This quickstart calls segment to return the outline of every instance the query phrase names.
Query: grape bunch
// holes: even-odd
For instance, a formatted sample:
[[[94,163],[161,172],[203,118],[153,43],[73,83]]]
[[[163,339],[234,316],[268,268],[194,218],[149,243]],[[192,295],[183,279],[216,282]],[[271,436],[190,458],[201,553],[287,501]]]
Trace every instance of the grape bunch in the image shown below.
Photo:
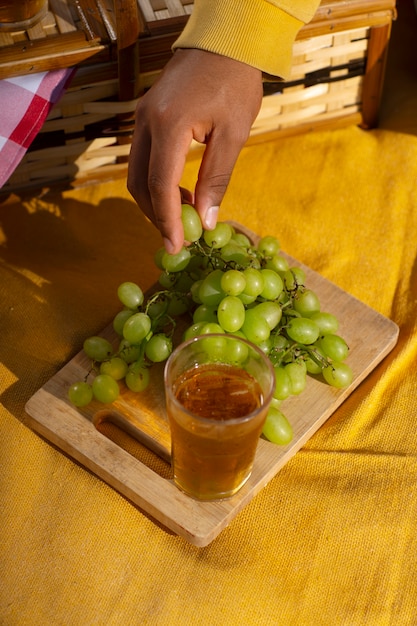
[[[237,232],[228,222],[218,222],[214,230],[204,231],[199,216],[192,206],[183,204],[182,215],[186,245],[176,254],[169,254],[163,247],[155,253],[155,264],[161,270],[157,290],[146,298],[140,286],[132,282],[124,282],[118,287],[117,295],[123,307],[113,319],[113,328],[118,338],[117,348],[101,336],[88,337],[82,348],[93,364],[85,379],[74,383],[68,390],[69,400],[77,407],[87,406],[93,399],[109,404],[117,399],[123,382],[131,391],[140,392],[148,387],[153,363],[163,363],[172,352],[180,319],[182,330],[179,341],[206,334],[236,334],[257,345],[271,359],[275,374],[275,392],[262,434],[271,441],[283,445],[289,443],[293,436],[292,427],[281,410],[281,403],[292,395],[299,395],[304,391],[308,374],[321,377],[323,381],[336,388],[344,388],[352,382],[352,370],[346,362],[349,350],[347,343],[338,333],[338,320],[333,314],[322,310],[317,294],[305,285],[305,273],[300,267],[290,267],[286,259],[280,252],[280,244],[276,237],[269,235],[262,237],[255,246],[244,233]]]

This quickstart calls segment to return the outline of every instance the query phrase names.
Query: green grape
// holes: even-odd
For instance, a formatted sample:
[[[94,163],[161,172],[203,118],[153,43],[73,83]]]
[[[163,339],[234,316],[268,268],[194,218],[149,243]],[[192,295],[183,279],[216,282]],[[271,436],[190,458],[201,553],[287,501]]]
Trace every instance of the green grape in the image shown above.
[[[280,305],[286,308],[287,308],[291,309],[293,304],[293,299],[292,294],[288,292],[284,289],[281,293],[277,300]]]
[[[166,296],[161,296],[156,300],[155,300],[149,304],[146,309],[146,313],[151,319],[153,321],[162,317],[166,314],[168,306],[168,301]]]
[[[194,282],[190,289],[191,298],[194,303],[198,304],[202,304],[202,302],[199,295],[199,291],[202,283],[203,283],[203,279],[199,279]]]
[[[298,395],[303,392],[306,386],[307,376],[307,370],[305,362],[302,360],[298,360],[285,365],[285,369],[290,378],[291,384],[291,395]]]
[[[174,317],[181,315],[188,311],[190,307],[190,301],[189,297],[185,294],[181,293],[173,292],[169,299],[167,310],[167,314]]]
[[[246,281],[246,285],[242,293],[246,295],[258,297],[260,295],[265,285],[264,278],[260,270],[250,267],[243,270],[243,274]]]
[[[291,267],[286,271],[284,272],[283,277],[284,285],[285,289],[289,291],[293,291],[297,289],[300,285],[304,285],[305,278],[305,274],[303,270],[299,268],[295,267]]]
[[[272,257],[277,255],[280,249],[280,244],[277,238],[273,236],[269,235],[261,238],[258,243],[257,248],[262,255],[266,257]]]
[[[349,350],[348,346],[345,340],[341,337],[337,335],[333,334],[327,334],[322,337],[317,341],[317,345],[318,345],[325,355],[333,361],[337,361],[341,362],[345,360],[348,356]]]
[[[188,294],[192,285],[194,281],[188,272],[188,266],[187,271],[174,274],[177,278],[174,286],[176,291]]]
[[[119,285],[117,292],[118,297],[121,303],[128,308],[132,309],[136,309],[141,306],[144,300],[144,295],[142,289],[136,284],[132,282],[124,282]]]
[[[273,330],[277,326],[281,319],[282,315],[282,310],[279,304],[273,301],[266,301],[258,304],[254,306],[252,310],[262,317],[267,323],[270,330]]]
[[[289,267],[288,261],[282,256],[277,254],[267,259],[264,265],[265,268],[270,269],[280,274],[281,278],[288,271]]]
[[[187,266],[190,260],[191,256],[189,249],[183,246],[181,250],[177,254],[172,254],[165,252],[162,258],[162,264],[164,269],[168,272],[179,272],[184,270]]]
[[[91,336],[84,341],[83,346],[84,351],[87,356],[91,359],[95,361],[100,362],[105,360],[112,356],[113,352],[113,348],[110,342],[106,339],[102,337],[98,336]]]
[[[141,353],[141,349],[140,345],[133,345],[129,342],[124,339],[120,342],[119,349],[119,356],[128,364],[133,363],[131,362],[137,361]]]
[[[242,246],[237,242],[233,240],[231,240],[221,248],[221,258],[227,263],[234,263],[241,267],[247,267],[251,261],[251,259],[248,253],[246,248]]]
[[[226,294],[224,292],[221,287],[221,279],[224,273],[219,269],[215,269],[206,276],[199,287],[198,296],[202,303],[211,306],[217,306]]]
[[[186,204],[182,204],[181,213],[181,218],[184,230],[184,237],[185,241],[190,242],[195,242],[199,240],[203,232],[203,229],[200,217],[195,208],[190,205]]]
[[[247,341],[247,338],[242,331],[243,330],[238,330],[228,334],[244,339]]]
[[[273,406],[270,406],[263,428],[262,433],[270,442],[280,445],[287,445],[293,440],[293,430],[291,425],[283,413],[277,408]]]
[[[273,394],[273,397],[279,400],[284,400],[290,396],[292,392],[291,385],[291,380],[289,375],[283,366],[279,366],[274,368],[275,378],[275,390]]]
[[[250,267],[251,267],[258,270],[262,269],[261,260],[255,256],[251,255],[249,256],[250,260]]]
[[[137,344],[141,342],[149,333],[151,329],[151,321],[150,317],[146,314],[142,312],[138,312],[131,316],[125,323],[123,329],[123,336],[126,340],[132,344]]]
[[[242,327],[242,331],[249,341],[253,343],[258,344],[268,339],[270,335],[270,329],[267,321],[260,315],[259,315],[255,309],[246,309],[245,319]]]
[[[306,317],[310,317],[320,311],[320,302],[318,296],[311,290],[307,289],[302,292],[297,294],[294,300],[294,308],[301,316]]]
[[[307,356],[305,358],[306,369],[309,374],[314,374],[316,375],[321,373],[323,368],[327,363],[326,357],[321,349],[316,344],[311,345],[312,350],[311,353]]]
[[[150,375],[149,368],[141,363],[136,362],[131,364],[127,373],[125,377],[125,382],[127,386],[131,391],[136,392],[141,392],[145,390],[148,386],[150,381]]]
[[[276,333],[275,333],[271,336],[272,348],[278,351],[286,351],[290,343],[288,339],[284,336],[280,334]]]
[[[71,403],[75,406],[80,408],[88,405],[92,401],[93,397],[93,393],[91,385],[88,383],[83,381],[79,381],[74,383],[69,387],[68,392],[68,397]]]
[[[240,246],[244,248],[248,249],[251,247],[251,243],[249,239],[245,234],[241,233],[233,233],[232,237],[232,241],[237,243]]]
[[[320,329],[320,335],[331,334],[336,334],[338,330],[339,324],[337,318],[333,314],[325,312],[316,312],[311,315],[310,319],[314,320],[318,325]]]
[[[306,278],[305,273],[303,269],[299,267],[293,267],[291,268],[290,268],[298,286],[303,285],[304,285]]]
[[[205,230],[203,234],[203,238],[206,244],[212,248],[223,248],[230,240],[232,236],[233,232],[232,228],[229,223],[223,222],[218,222],[213,230]]]
[[[176,283],[176,279],[177,279],[176,273],[170,273],[166,271],[163,271],[160,275],[158,279],[158,282],[164,289],[169,290],[173,289]]]
[[[217,323],[218,319],[217,318],[217,306],[210,306],[205,304],[201,304],[194,310],[193,315],[193,321],[194,323],[202,321],[205,322],[212,322]]]
[[[223,328],[218,324],[217,323],[207,322],[209,323],[204,323],[200,330],[200,334],[202,335],[209,334],[222,334],[225,332]]]
[[[109,375],[116,380],[121,380],[125,377],[128,367],[126,362],[120,357],[114,355],[110,360],[102,362],[100,366],[100,373]]]
[[[135,313],[130,309],[123,309],[116,314],[113,320],[113,328],[119,336],[123,336],[123,329],[124,325],[128,318],[129,318]]]
[[[264,286],[260,294],[261,297],[267,300],[276,300],[280,295],[282,291],[284,286],[283,281],[280,275],[272,269],[265,268],[260,270],[261,273],[264,280]]]
[[[272,339],[271,335],[267,340],[260,342],[262,343],[257,344],[258,348],[262,350],[268,357],[273,347]]]
[[[187,313],[192,316],[192,323],[183,334],[183,340],[206,334],[208,351],[237,363],[243,362],[247,354],[242,345],[226,341],[228,335],[237,335],[257,345],[271,359],[275,373],[274,410],[290,395],[299,395],[306,387],[307,373],[315,375],[321,373],[328,384],[342,388],[350,384],[353,377],[352,371],[344,362],[348,354],[348,347],[344,339],[337,334],[338,320],[333,314],[321,312],[319,298],[315,292],[305,287],[305,273],[301,268],[289,266],[285,257],[279,254],[280,246],[277,238],[269,235],[261,238],[255,247],[243,233],[236,233],[231,225],[220,221],[212,231],[203,231],[197,211],[190,205],[183,204],[181,213],[186,241],[198,244],[183,248],[177,255],[169,255],[163,247],[155,253],[155,265],[163,270],[158,280],[164,291],[148,298],[144,305],[144,295],[137,283],[125,282],[118,287],[118,296],[125,308],[113,318],[113,328],[122,339],[116,354],[110,342],[101,337],[90,337],[84,341],[84,352],[101,367],[93,385],[75,383],[68,392],[71,402],[82,407],[93,397],[111,403],[120,391],[116,381],[124,379],[131,391],[141,391],[149,385],[149,363],[165,362],[173,350],[172,339],[166,333],[174,331],[177,317]],[[113,379],[113,386],[107,379]]]
[[[99,374],[93,381],[92,385],[92,389],[95,399],[103,403],[111,403],[115,401],[118,397],[120,393],[120,389],[118,383],[110,376],[106,374]]]
[[[231,340],[226,337],[226,342],[225,347],[227,358],[230,363],[239,364],[244,363],[248,357],[249,353],[249,348],[246,343],[233,340]],[[236,336],[246,339],[241,332],[240,334],[238,330],[236,333],[231,333]]]
[[[329,365],[322,370],[323,376],[327,383],[332,386],[336,388],[343,388],[347,387],[352,383],[353,377],[353,373],[350,367],[345,363],[331,362],[333,363]]]
[[[282,404],[282,401],[276,398],[272,397],[271,399],[270,406],[275,408],[279,409]]]
[[[158,269],[163,270],[164,268],[162,264],[162,258],[166,251],[165,247],[160,247],[156,252],[154,255],[154,261],[155,265]]]
[[[198,280],[207,268],[208,266],[208,256],[202,256],[198,251],[194,251],[191,256],[189,263],[187,266],[186,271],[191,275],[192,275],[194,280]]]
[[[184,331],[182,339],[185,341],[187,340],[195,337],[201,335],[201,331],[204,326],[205,326],[206,322],[202,321],[194,323],[190,326]]]
[[[156,363],[165,361],[170,355],[172,351],[172,339],[163,333],[159,333],[152,336],[146,344],[145,349],[145,354],[149,360]]]
[[[243,292],[246,285],[246,280],[244,274],[240,271],[235,269],[226,270],[222,275],[220,285],[223,291],[228,295],[236,296]]]
[[[297,287],[297,283],[294,275],[291,269],[289,269],[283,273],[284,288],[288,291],[292,291],[296,289]]]
[[[256,301],[257,297],[256,295],[252,295],[246,294],[242,292],[237,296],[242,302],[245,306],[249,306],[250,305]]]
[[[286,329],[289,337],[294,341],[301,344],[307,345],[315,343],[319,337],[320,331],[318,325],[313,321],[308,318],[298,317],[294,317],[288,323]]]
[[[218,322],[223,329],[228,332],[233,332],[238,330],[242,327],[245,320],[245,307],[241,300],[236,296],[228,295],[222,299],[218,306],[217,315]]]
[[[160,274],[158,280],[159,284],[166,290],[173,291],[173,290],[184,293],[188,293],[191,287],[194,282],[193,278],[186,272],[179,271],[170,273],[165,271]]]
[[[228,357],[227,347],[228,349],[227,334],[209,333],[207,337],[202,340],[200,346],[204,353],[211,359],[223,360]]]

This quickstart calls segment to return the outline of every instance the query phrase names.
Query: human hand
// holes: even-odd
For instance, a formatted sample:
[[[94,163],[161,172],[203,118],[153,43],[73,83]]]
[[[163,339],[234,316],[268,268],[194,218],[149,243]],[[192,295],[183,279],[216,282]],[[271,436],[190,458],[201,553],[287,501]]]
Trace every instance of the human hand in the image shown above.
[[[262,99],[262,75],[260,70],[227,57],[196,49],[178,49],[152,88],[139,100],[136,113],[136,119],[128,170],[128,189],[142,210],[161,232],[167,252],[177,253],[185,242],[181,218],[181,202],[186,202],[196,207],[205,229],[212,229],[216,225],[218,209],[223,198],[238,156],[249,135],[250,129],[258,113]],[[194,192],[179,188],[190,144],[193,139],[206,145]]]

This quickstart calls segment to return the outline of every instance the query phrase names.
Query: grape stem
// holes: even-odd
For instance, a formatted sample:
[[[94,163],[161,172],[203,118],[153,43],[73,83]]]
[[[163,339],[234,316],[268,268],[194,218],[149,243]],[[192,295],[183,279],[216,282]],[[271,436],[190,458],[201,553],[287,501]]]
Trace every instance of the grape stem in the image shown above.
[[[175,331],[176,323],[174,318],[167,314],[170,299],[177,295],[184,295],[179,292],[163,290],[157,292],[147,300],[146,306],[144,312],[148,314],[151,305],[159,301],[165,302],[165,307],[152,321],[150,336],[158,329],[159,323],[161,319],[170,323],[171,327],[170,331],[165,330],[167,324],[164,324],[164,331],[171,339]]]

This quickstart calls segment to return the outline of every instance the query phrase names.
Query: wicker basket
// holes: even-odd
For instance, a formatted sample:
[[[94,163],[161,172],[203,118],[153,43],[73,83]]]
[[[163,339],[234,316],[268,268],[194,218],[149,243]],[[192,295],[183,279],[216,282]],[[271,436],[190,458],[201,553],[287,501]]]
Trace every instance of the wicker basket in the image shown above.
[[[125,176],[133,126],[133,115],[138,95],[151,85],[171,55],[171,45],[182,29],[193,7],[189,0],[139,0],[139,10],[135,0],[49,0],[49,12],[42,22],[25,33],[0,33],[0,78],[77,65],[77,72],[67,92],[51,112],[41,131],[17,169],[3,188],[2,193],[36,187],[41,188],[56,183],[73,186]],[[253,126],[249,142],[258,142],[274,137],[353,124],[369,128],[376,125],[392,21],[395,17],[395,0],[323,0],[314,19],[300,31],[295,43],[292,76],[285,82],[265,79],[262,109]]]

